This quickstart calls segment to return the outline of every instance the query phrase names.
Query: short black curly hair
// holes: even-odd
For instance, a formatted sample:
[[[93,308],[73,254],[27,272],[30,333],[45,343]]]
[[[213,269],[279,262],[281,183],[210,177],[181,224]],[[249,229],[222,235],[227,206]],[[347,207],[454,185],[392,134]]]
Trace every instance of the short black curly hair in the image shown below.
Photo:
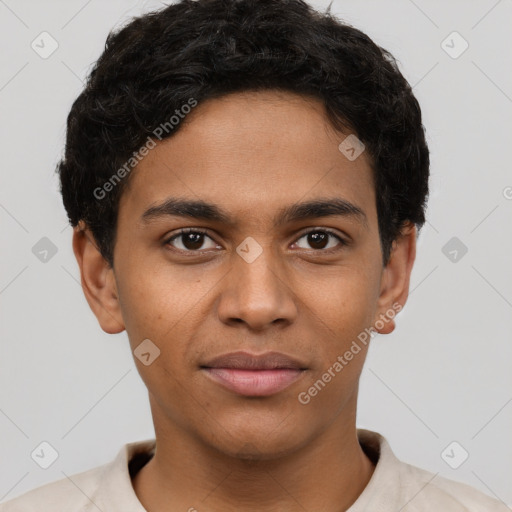
[[[148,139],[181,108],[192,100],[198,102],[245,90],[281,90],[314,97],[322,101],[331,124],[339,130],[355,134],[364,143],[372,164],[376,195],[379,231],[384,265],[388,263],[392,244],[406,224],[414,222],[419,230],[424,223],[428,193],[429,157],[419,105],[410,86],[399,70],[394,57],[359,30],[335,18],[329,11],[320,14],[302,0],[181,0],[176,3],[132,19],[126,26],[109,33],[103,53],[93,66],[83,91],[74,102],[67,119],[67,134],[64,158],[57,165],[63,202],[72,227],[82,221],[89,227],[104,258],[112,268],[119,200],[131,174],[99,196],[105,185]],[[170,137],[180,129],[179,124],[166,131],[163,138]]]

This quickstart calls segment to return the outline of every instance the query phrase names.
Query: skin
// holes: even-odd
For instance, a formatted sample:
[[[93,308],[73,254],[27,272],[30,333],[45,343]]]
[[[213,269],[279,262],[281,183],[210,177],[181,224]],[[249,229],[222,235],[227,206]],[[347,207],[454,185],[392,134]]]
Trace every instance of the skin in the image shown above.
[[[372,173],[366,151],[351,162],[337,148],[347,135],[331,128],[321,102],[290,93],[269,91],[237,93],[201,103],[188,115],[175,135],[162,141],[138,164],[120,201],[113,270],[102,257],[86,225],[74,230],[73,247],[80,269],[84,293],[103,330],[108,333],[127,331],[132,351],[148,337],[161,351],[149,367],[134,359],[148,392],[156,435],[156,455],[133,479],[134,491],[148,512],[188,510],[209,511],[339,511],[348,509],[366,487],[375,468],[357,441],[356,412],[359,379],[368,347],[364,347],[306,406],[298,401],[298,394],[309,389],[363,331],[396,305],[405,305],[416,247],[416,228],[408,224],[394,243],[390,262],[383,268]],[[217,355],[239,350],[257,353],[274,350],[299,359],[308,368],[296,382],[278,394],[265,397],[245,397],[226,390],[205,376],[199,365]],[[213,203],[232,217],[232,224],[170,215],[144,225],[139,218],[145,210],[170,196]],[[366,224],[354,215],[333,215],[290,222],[274,227],[273,219],[285,206],[319,198],[341,198],[358,206],[366,216]],[[250,235],[264,252],[249,264],[235,250]],[[183,226],[209,231],[195,246],[187,236],[164,243]],[[350,243],[346,246],[333,236],[318,246],[305,235],[311,230],[330,229]],[[386,335],[396,327],[391,318],[377,331]]]

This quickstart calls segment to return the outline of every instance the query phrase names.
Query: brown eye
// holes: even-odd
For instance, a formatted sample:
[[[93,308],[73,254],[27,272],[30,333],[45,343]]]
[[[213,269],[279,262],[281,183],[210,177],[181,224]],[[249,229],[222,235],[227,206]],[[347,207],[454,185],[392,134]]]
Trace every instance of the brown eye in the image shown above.
[[[332,231],[323,229],[316,229],[302,235],[296,243],[300,248],[309,249],[319,250],[326,249],[330,249],[338,245],[342,246],[346,244],[343,239]],[[309,244],[309,247],[300,246],[299,241],[305,239],[307,244]]]
[[[189,229],[191,230],[183,230],[166,240],[165,244],[170,245],[176,249],[189,252],[192,251],[197,251],[201,249],[209,249],[216,248],[217,244],[209,237],[207,233],[203,231]],[[205,241],[207,246],[204,247]],[[208,245],[208,239],[210,243]]]

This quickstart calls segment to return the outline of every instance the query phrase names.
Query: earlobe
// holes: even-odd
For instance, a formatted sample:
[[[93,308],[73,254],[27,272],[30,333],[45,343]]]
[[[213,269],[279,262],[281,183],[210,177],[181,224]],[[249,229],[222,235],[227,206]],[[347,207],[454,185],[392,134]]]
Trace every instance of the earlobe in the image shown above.
[[[125,328],[121,312],[114,272],[100,252],[90,231],[81,221],[74,229],[73,236],[73,250],[80,269],[82,289],[89,305],[98,320],[102,329],[109,334],[116,334],[122,332]]]
[[[417,231],[414,224],[409,223],[402,229],[400,234],[394,242],[392,248],[389,260],[383,271],[380,293],[377,305],[378,305],[374,324],[377,331],[382,334],[388,334],[394,331],[395,325],[394,318],[399,311],[403,308],[407,300],[409,292],[410,277],[416,254],[416,241]]]

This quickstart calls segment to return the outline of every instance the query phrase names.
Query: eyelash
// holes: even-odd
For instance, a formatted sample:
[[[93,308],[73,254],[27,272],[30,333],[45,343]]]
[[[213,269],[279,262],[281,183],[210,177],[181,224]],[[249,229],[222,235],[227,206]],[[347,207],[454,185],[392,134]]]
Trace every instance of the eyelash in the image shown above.
[[[296,240],[297,241],[311,233],[315,233],[319,232],[326,233],[335,238],[340,242],[341,246],[340,248],[319,249],[310,249],[314,252],[325,252],[329,253],[334,250],[338,250],[345,246],[349,246],[349,242],[335,232],[328,228],[313,228],[301,234]],[[196,228],[182,228],[179,232],[169,237],[164,241],[164,245],[170,245],[173,241],[181,236],[192,233],[209,237],[214,241],[207,231]],[[173,250],[188,253],[197,253],[204,252],[201,250],[188,250],[184,251],[180,249],[177,249],[171,246]]]
[[[171,242],[183,235],[192,233],[201,235],[206,236],[213,239],[206,231],[200,229],[194,228],[181,228],[179,232],[166,239],[164,242],[164,245],[170,245]],[[198,252],[202,252],[199,250],[195,251],[191,250],[186,251],[191,253]],[[183,251],[179,249],[174,248],[172,249],[179,251]]]

